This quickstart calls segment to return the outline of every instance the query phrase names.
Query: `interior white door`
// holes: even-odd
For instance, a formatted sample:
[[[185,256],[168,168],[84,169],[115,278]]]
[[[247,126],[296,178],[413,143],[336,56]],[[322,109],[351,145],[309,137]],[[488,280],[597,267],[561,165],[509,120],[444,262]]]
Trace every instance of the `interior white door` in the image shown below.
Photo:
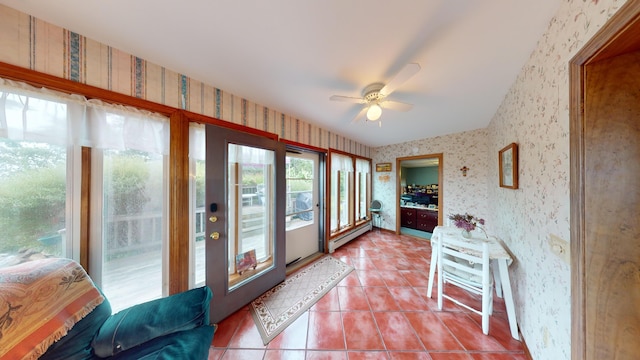
[[[322,243],[320,234],[319,167],[320,154],[309,152],[288,152],[286,159],[286,186],[287,190],[286,231],[286,264],[292,263],[321,251]]]

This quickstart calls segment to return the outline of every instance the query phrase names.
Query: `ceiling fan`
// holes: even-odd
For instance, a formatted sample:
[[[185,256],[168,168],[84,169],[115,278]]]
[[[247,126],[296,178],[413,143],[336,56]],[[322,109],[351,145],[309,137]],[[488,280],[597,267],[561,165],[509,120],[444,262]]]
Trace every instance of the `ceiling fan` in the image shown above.
[[[382,116],[382,108],[406,112],[414,106],[411,104],[384,99],[418,72],[421,68],[419,64],[415,63],[409,63],[386,84],[380,83],[374,83],[365,87],[362,93],[362,97],[354,97],[335,95],[331,96],[329,100],[356,103],[365,105],[351,122],[357,122],[362,116],[366,114],[366,120],[371,121],[376,121]]]

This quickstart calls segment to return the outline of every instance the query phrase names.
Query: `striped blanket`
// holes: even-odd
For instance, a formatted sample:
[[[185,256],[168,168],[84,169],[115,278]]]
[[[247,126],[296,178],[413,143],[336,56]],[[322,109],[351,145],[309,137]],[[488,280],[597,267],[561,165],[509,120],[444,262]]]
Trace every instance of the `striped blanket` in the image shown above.
[[[13,266],[0,268],[0,358],[17,359],[36,359],[45,352],[50,345],[65,335],[73,325],[97,307],[104,299],[82,267],[72,259],[48,258],[23,263]]]

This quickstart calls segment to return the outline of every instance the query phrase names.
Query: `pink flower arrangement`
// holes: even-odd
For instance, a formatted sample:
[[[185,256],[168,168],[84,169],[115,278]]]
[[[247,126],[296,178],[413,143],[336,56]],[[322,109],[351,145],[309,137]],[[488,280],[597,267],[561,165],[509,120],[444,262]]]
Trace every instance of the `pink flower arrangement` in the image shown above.
[[[477,228],[481,229],[487,237],[486,231],[479,225],[485,225],[485,220],[481,218],[476,217],[467,213],[463,214],[465,215],[459,214],[453,214],[449,215],[449,219],[452,220],[455,226],[469,232],[474,230]]]

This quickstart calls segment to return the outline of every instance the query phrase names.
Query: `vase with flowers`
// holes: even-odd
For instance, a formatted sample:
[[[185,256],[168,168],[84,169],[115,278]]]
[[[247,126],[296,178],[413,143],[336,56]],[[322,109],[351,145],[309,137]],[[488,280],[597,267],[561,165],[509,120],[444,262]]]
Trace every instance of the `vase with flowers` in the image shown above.
[[[449,215],[449,219],[453,221],[454,225],[462,230],[463,237],[470,238],[471,236],[470,232],[477,228],[483,231],[483,232],[488,239],[487,233],[481,225],[485,225],[485,220],[481,218],[476,217],[467,213],[463,214],[453,214]]]

